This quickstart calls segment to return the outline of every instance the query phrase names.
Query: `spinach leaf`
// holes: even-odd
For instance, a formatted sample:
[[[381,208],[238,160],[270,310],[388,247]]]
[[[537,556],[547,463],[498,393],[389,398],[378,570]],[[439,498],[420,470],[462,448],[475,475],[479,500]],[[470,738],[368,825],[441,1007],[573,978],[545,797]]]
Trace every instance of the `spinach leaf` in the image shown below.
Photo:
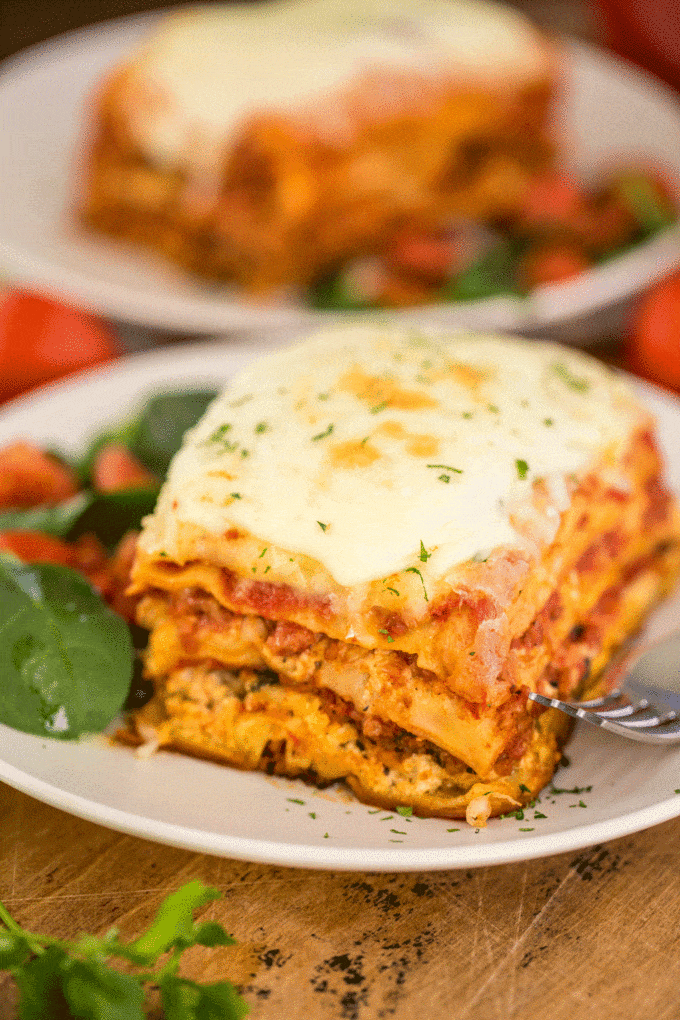
[[[217,395],[217,391],[197,390],[193,391],[171,392],[156,395],[147,402],[135,425],[134,433],[129,444],[130,449],[150,470],[161,478],[165,476],[171,460],[179,448],[185,432],[201,418],[208,405]]]
[[[110,443],[119,443],[127,447],[151,471],[163,479],[166,474],[170,461],[179,448],[185,432],[199,421],[209,404],[219,393],[215,390],[190,390],[161,393],[149,398],[134,417],[116,427],[107,430],[96,437],[81,460],[77,469],[82,484],[87,485],[90,479],[94,462],[100,449]]]
[[[94,493],[80,515],[74,520],[67,536],[71,541],[86,533],[94,533],[107,548],[113,549],[127,531],[139,528],[142,518],[153,511],[157,500],[159,490],[157,486],[141,488],[137,487],[105,493]]]
[[[501,242],[482,256],[459,275],[445,285],[438,293],[439,300],[450,300],[471,301],[504,294],[516,295],[521,293],[516,277],[519,261],[528,243],[522,239],[508,239]]]
[[[86,581],[76,572],[53,564],[25,565],[11,556],[0,555],[0,613],[3,653],[0,657],[0,722],[29,733],[72,739],[85,732],[100,732],[117,715],[127,696],[132,670],[132,644],[126,623],[104,604]]]
[[[36,531],[62,538],[66,537],[83,513],[90,506],[94,499],[94,495],[89,492],[81,492],[55,506],[40,506],[25,510],[8,510],[0,513],[0,531],[17,530]]]

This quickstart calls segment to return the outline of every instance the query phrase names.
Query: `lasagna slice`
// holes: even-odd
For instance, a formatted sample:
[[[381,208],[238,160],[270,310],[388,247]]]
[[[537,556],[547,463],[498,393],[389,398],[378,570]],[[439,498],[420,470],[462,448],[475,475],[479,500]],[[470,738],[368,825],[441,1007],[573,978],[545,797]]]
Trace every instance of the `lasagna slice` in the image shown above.
[[[218,4],[173,12],[101,85],[93,106],[93,137],[82,209],[85,222],[99,231],[143,243],[199,275],[237,284],[251,294],[308,283],[349,255],[376,252],[403,222],[439,226],[453,217],[488,219],[509,216],[520,210],[532,172],[548,163],[553,151],[546,122],[556,79],[554,46],[517,11],[480,0],[343,0],[271,0],[258,4]]]
[[[327,331],[255,362],[239,374],[185,440],[138,544],[131,591],[138,600],[138,622],[151,631],[145,664],[156,694],[131,720],[131,738],[232,764],[324,784],[343,779],[362,800],[385,807],[411,805],[416,814],[466,818],[475,823],[531,800],[552,776],[568,731],[567,716],[527,700],[529,691],[574,698],[589,690],[611,655],[669,588],[680,566],[680,520],[664,479],[652,421],[617,374],[581,353],[546,343],[463,334],[449,338],[372,325]]]

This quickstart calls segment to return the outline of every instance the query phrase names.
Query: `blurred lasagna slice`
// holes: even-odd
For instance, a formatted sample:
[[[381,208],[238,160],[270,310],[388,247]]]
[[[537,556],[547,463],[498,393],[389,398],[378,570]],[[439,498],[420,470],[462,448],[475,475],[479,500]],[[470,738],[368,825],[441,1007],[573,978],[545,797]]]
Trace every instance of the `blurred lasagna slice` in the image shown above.
[[[140,539],[133,579],[140,623],[151,631],[146,664],[156,695],[130,722],[133,738],[231,764],[325,784],[343,778],[361,799],[385,807],[410,804],[421,815],[466,816],[475,824],[532,799],[553,775],[567,731],[566,716],[527,701],[530,690],[573,698],[592,684],[612,653],[670,586],[679,566],[680,521],[663,476],[652,420],[618,376],[585,355],[546,343],[466,335],[445,339],[375,326],[327,332],[257,361],[240,373],[187,437]]]
[[[405,222],[439,225],[454,217],[493,219],[512,215],[521,207],[531,173],[546,164],[553,151],[547,132],[548,109],[556,79],[553,45],[517,11],[478,0],[271,0],[266,3],[193,7],[170,14],[102,84],[95,103],[83,209],[85,221],[95,229],[147,245],[199,275],[234,282],[252,293],[305,284],[350,255],[379,251],[387,236]]]

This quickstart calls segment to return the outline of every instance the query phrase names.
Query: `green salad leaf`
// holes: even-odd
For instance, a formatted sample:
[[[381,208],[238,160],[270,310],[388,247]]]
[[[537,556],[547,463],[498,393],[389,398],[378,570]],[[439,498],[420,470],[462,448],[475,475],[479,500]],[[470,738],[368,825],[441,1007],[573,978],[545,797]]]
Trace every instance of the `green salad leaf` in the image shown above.
[[[129,448],[147,467],[160,478],[164,477],[175,453],[179,450],[185,432],[200,419],[211,401],[218,395],[216,390],[193,390],[187,391],[162,393],[149,398],[136,422]]]
[[[79,516],[75,518],[67,534],[68,539],[73,540],[86,533],[95,534],[106,547],[112,550],[128,530],[139,528],[143,517],[152,512],[156,504],[159,491],[159,486],[139,487],[93,494]]]
[[[133,942],[121,942],[115,928],[102,937],[83,935],[73,943],[25,932],[0,902],[0,969],[11,972],[20,992],[18,1020],[64,1020],[77,1017],[83,1020],[144,1020],[146,985],[159,987],[166,1020],[241,1020],[249,1011],[248,1005],[228,980],[205,985],[178,976],[180,959],[184,951],[194,945],[231,946],[236,942],[217,921],[194,922],[193,911],[222,895],[195,879],[169,896],[162,904],[148,931]],[[109,966],[109,957],[116,957],[134,966],[152,967],[156,969],[124,973]]]
[[[65,538],[74,527],[81,516],[91,505],[95,498],[92,492],[83,491],[56,505],[44,505],[28,509],[17,509],[0,512],[0,532],[18,530],[42,532],[55,537]]]
[[[0,657],[0,722],[29,733],[71,740],[83,733],[101,731],[116,717],[128,694],[133,664],[132,642],[127,624],[105,605],[83,577],[70,569],[52,564],[25,565],[10,555],[0,555],[0,613],[3,653]]]

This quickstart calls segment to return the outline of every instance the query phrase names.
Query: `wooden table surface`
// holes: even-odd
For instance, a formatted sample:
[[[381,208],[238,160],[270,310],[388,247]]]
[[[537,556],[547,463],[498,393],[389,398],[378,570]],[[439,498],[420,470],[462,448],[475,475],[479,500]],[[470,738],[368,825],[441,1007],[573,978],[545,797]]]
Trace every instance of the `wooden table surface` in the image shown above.
[[[124,938],[134,937],[147,925],[163,897],[193,877],[218,887],[225,896],[202,911],[202,917],[218,920],[238,938],[238,947],[189,950],[185,957],[184,976],[205,981],[229,979],[241,986],[254,1020],[415,1020],[638,1020],[679,1020],[678,972],[680,961],[680,819],[579,853],[477,870],[395,874],[320,872],[270,867],[215,858],[131,838],[67,815],[0,784],[0,898],[25,928],[66,939],[86,930],[102,935],[115,923]],[[13,1018],[15,997],[9,978],[0,978],[0,1020]]]

